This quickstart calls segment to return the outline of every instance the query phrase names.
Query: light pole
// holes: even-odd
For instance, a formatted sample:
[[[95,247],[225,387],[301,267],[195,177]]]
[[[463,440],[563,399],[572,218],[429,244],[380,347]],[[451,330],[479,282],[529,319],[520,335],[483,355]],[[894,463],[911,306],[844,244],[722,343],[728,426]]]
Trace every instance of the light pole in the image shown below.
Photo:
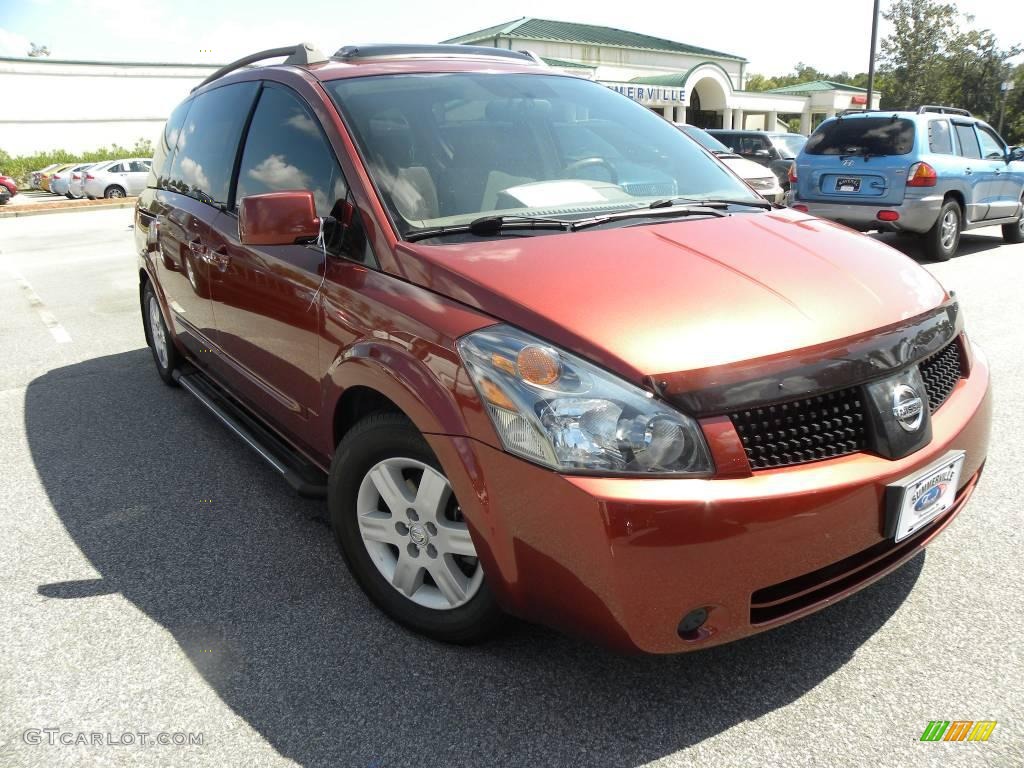
[[[1006,80],[1001,85],[1001,90],[1003,94],[1002,102],[1001,106],[997,132],[1001,135],[1003,130],[1003,123],[1004,119],[1006,102],[1009,94],[1009,91],[1014,89],[1016,83],[1012,80]]]
[[[880,0],[873,0],[873,8],[869,63],[867,93],[866,110],[872,109],[873,103],[873,98],[877,36],[879,12],[879,4]]]

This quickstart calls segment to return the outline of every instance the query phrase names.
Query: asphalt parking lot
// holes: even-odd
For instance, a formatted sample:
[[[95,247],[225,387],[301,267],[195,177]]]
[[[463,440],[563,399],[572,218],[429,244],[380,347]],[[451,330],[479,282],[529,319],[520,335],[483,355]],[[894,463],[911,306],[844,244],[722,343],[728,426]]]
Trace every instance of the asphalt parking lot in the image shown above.
[[[961,298],[970,335],[990,357],[996,392],[995,421],[987,470],[969,507],[931,548],[885,580],[806,620],[727,646],[675,657],[622,657],[542,628],[517,624],[500,640],[471,649],[445,647],[407,633],[375,611],[347,574],[314,501],[303,500],[183,391],[164,387],[153,368],[140,323],[130,209],[0,220],[0,637],[0,766],[160,765],[459,766],[1024,766],[1024,658],[1021,499],[1024,495],[1023,245],[1003,245],[997,230],[965,234],[959,258],[925,266]],[[987,743],[923,743],[918,740],[929,720],[998,720]],[[111,744],[138,733],[201,734],[202,744]],[[64,733],[103,733],[104,744],[59,743]],[[884,240],[920,259],[912,241],[887,235]]]

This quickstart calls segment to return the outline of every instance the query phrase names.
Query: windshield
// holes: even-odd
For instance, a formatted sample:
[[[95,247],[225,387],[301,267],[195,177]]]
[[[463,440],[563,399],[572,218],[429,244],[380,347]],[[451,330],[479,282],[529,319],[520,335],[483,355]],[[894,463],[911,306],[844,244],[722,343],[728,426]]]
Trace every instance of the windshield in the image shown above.
[[[866,117],[840,118],[823,123],[807,141],[806,152],[812,155],[905,155],[911,152],[914,142],[914,124],[911,120],[893,117]]]
[[[675,126],[635,102],[599,84],[577,78],[544,74],[449,73],[357,77],[325,83],[354,135],[365,164],[402,235],[418,229],[464,224],[488,214],[570,218],[643,207],[663,198],[759,200],[736,177],[683,136]]]
[[[727,146],[703,130],[694,126],[686,125],[679,127],[682,131],[700,144],[709,151],[714,152],[733,153]]]
[[[797,134],[789,134],[785,135],[775,135],[771,137],[774,145],[782,157],[788,159],[795,158],[807,142],[807,137]]]

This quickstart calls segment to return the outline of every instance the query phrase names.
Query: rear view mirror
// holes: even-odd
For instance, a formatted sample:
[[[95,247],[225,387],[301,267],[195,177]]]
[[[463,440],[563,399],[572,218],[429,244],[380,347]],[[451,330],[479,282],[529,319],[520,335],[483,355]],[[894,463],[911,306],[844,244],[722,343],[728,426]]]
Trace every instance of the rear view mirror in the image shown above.
[[[320,222],[316,212],[314,197],[310,191],[296,191],[274,192],[248,196],[240,199],[238,226],[240,242],[245,245],[281,245],[317,239],[320,229]]]

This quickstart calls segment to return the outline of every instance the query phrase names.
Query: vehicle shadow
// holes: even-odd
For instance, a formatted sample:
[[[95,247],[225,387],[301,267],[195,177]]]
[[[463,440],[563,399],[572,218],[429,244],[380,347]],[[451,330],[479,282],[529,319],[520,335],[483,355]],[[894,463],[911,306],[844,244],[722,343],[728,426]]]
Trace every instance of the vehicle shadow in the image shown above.
[[[65,528],[102,578],[38,586],[39,594],[49,599],[85,599],[118,591],[172,634],[207,684],[283,756],[309,766],[553,765],[620,766],[650,762],[790,703],[837,671],[898,610],[921,572],[923,555],[872,587],[823,612],[777,630],[701,653],[664,657],[625,657],[539,627],[516,623],[503,638],[473,649],[442,646],[401,630],[372,607],[347,574],[327,527],[317,520],[323,503],[302,499],[184,392],[165,388],[154,373],[149,351],[142,349],[56,369],[34,380],[26,391],[26,430],[35,467]]]
[[[890,233],[872,233],[870,236],[902,252],[917,261],[924,264],[941,263],[934,260],[925,255],[922,241],[919,237]],[[999,248],[1004,242],[997,228],[994,235],[966,232],[962,233],[960,243],[954,259]]]

